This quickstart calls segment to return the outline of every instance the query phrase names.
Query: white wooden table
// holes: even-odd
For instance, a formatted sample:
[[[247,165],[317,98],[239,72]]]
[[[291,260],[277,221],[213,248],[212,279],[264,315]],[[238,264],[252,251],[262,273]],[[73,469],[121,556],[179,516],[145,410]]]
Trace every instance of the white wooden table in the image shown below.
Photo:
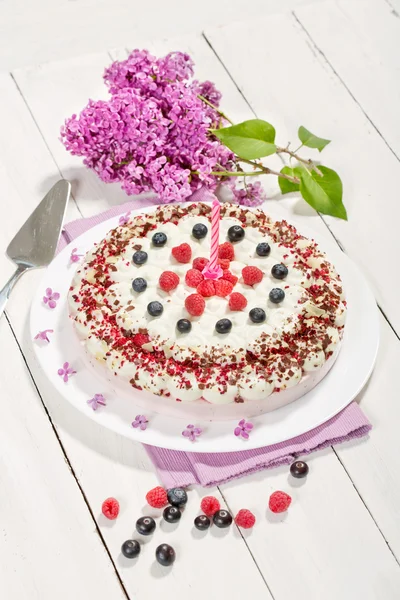
[[[243,506],[253,509],[258,523],[252,532],[212,530],[204,537],[193,533],[192,524],[201,497],[210,491],[193,490],[181,523],[170,533],[161,525],[134,566],[120,555],[121,542],[132,536],[136,519],[145,509],[144,494],[158,482],[143,448],[100,428],[57,399],[35,368],[27,326],[30,297],[42,273],[30,272],[18,284],[0,324],[0,598],[7,600],[140,599],[188,597],[196,599],[355,600],[400,599],[400,399],[398,390],[400,315],[398,300],[400,204],[398,194],[400,146],[400,0],[339,0],[307,7],[301,2],[291,14],[262,17],[249,13],[249,20],[178,39],[146,43],[147,48],[160,54],[173,49],[190,51],[196,63],[196,76],[214,81],[223,93],[224,109],[236,122],[256,114],[275,124],[281,144],[293,139],[300,124],[333,141],[324,152],[326,162],[342,175],[349,222],[319,217],[297,198],[276,200],[277,188],[269,182],[270,203],[279,202],[311,227],[332,235],[365,272],[374,290],[381,313],[382,338],[377,368],[358,400],[375,427],[369,439],[325,450],[309,458],[310,475],[296,486],[289,481],[287,467],[262,473],[210,490],[234,513]],[[104,185],[64,150],[57,137],[63,119],[83,107],[89,97],[103,97],[102,71],[112,58],[126,56],[124,48],[0,74],[0,190],[0,240],[2,249],[60,174],[73,182],[74,199],[69,208],[68,219],[88,216],[126,199],[117,188]],[[294,501],[285,519],[273,519],[267,510],[268,495],[277,488],[290,491]],[[154,564],[154,546],[164,540],[175,546],[178,557],[172,570]],[[121,501],[121,517],[109,523],[100,514],[102,500],[113,495]],[[2,254],[0,265],[2,280],[11,274],[12,266]]]

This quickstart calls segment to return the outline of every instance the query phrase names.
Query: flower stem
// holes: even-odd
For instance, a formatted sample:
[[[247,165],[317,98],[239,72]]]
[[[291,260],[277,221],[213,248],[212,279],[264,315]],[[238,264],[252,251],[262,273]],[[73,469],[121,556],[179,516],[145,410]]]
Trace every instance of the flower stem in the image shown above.
[[[293,158],[294,158],[298,161],[308,166],[311,170],[315,170],[316,173],[320,176],[322,176],[322,173],[314,163],[311,159],[304,159],[302,158],[294,152],[293,152],[287,147],[285,148],[277,147],[276,152],[277,154],[286,153]]]
[[[234,124],[232,120],[223,112],[217,107],[210,102],[203,96],[199,94],[198,93],[198,98],[203,101],[203,102],[209,106],[219,114],[232,125]]]
[[[232,172],[228,171],[211,171],[209,174],[211,175],[224,177],[239,176],[256,176],[264,174],[264,171],[245,172],[241,171],[236,171]],[[198,171],[191,171],[192,174],[198,175],[201,173]]]
[[[261,170],[261,174],[271,174],[288,180],[293,183],[300,184],[300,179],[295,176],[290,176],[286,174],[279,172],[273,170],[259,163],[249,160],[238,157],[239,162],[244,162],[253,166]],[[260,171],[254,173],[260,174]]]

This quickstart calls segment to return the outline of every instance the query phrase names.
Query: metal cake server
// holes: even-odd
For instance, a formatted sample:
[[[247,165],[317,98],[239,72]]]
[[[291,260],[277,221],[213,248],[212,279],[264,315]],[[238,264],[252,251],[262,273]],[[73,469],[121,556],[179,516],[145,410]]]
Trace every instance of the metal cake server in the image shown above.
[[[66,180],[62,179],[56,183],[46,195],[18,232],[10,243],[6,251],[8,256],[18,266],[15,272],[0,292],[0,317],[3,312],[12,289],[19,278],[26,270],[48,266],[54,257],[61,232],[63,221],[71,191],[71,184]]]

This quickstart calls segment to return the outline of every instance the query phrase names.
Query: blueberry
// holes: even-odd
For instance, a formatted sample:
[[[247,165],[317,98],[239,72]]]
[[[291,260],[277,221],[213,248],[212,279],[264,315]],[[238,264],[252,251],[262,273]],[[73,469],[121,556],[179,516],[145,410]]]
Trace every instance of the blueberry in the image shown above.
[[[281,280],[285,278],[288,274],[288,270],[286,266],[282,264],[277,264],[272,267],[271,272],[272,276],[277,279]]]
[[[263,257],[269,256],[271,249],[269,244],[265,242],[261,243],[259,243],[256,248],[256,252],[258,256]]]
[[[270,291],[269,296],[269,298],[272,303],[277,304],[283,301],[285,297],[285,291],[280,288],[274,288]]]
[[[225,318],[221,319],[216,323],[215,328],[218,333],[224,334],[229,332],[232,328],[232,323],[229,319]]]
[[[165,566],[169,566],[173,564],[175,560],[176,556],[175,551],[170,545],[166,544],[161,544],[156,548],[155,555],[157,561],[160,565]]]
[[[234,225],[229,228],[227,233],[228,237],[228,239],[232,242],[236,242],[240,241],[244,238],[245,234],[244,228],[238,225]]]
[[[227,511],[222,509],[216,512],[213,517],[213,521],[216,526],[220,528],[226,528],[230,526],[233,520],[231,514]]]
[[[174,523],[180,520],[181,516],[181,512],[177,506],[168,506],[164,509],[163,513],[163,517],[167,522]]]
[[[136,251],[133,255],[132,259],[133,263],[137,265],[141,265],[145,263],[146,262],[148,258],[148,254],[144,251]]]
[[[152,241],[153,245],[157,247],[161,247],[165,245],[167,241],[167,236],[165,233],[161,232],[156,232],[152,237]]]
[[[156,523],[152,517],[146,517],[146,516],[138,519],[136,523],[136,529],[140,534],[145,535],[149,535],[153,533],[156,527]]]
[[[132,283],[132,287],[135,292],[140,293],[144,292],[146,290],[147,286],[147,282],[144,278],[138,277],[140,278],[135,278]]]
[[[194,238],[199,240],[205,238],[208,232],[208,230],[207,226],[201,223],[195,224],[192,230],[192,234]]]
[[[177,325],[176,325],[179,332],[183,333],[187,333],[191,331],[192,326],[191,322],[187,319],[181,319],[177,321]]]
[[[163,306],[160,302],[156,301],[151,301],[147,306],[147,310],[150,315],[154,317],[160,316],[163,312]]]
[[[306,477],[309,471],[309,468],[306,462],[302,461],[296,461],[291,464],[290,468],[290,472],[293,477],[298,478],[302,478]]]
[[[140,554],[141,548],[140,543],[136,540],[127,540],[122,544],[121,549],[121,551],[123,555],[127,558],[132,559],[136,557]]]
[[[266,314],[264,310],[261,308],[258,307],[251,309],[249,313],[249,316],[252,322],[257,323],[261,323],[265,321],[266,319]]]
[[[168,500],[169,501],[171,505],[179,507],[183,506],[187,503],[187,499],[188,500],[186,491],[182,488],[178,487],[177,488],[173,488],[169,490],[168,490],[167,494]]]
[[[205,515],[204,514],[197,516],[194,521],[194,524],[197,529],[202,531],[207,530],[210,526],[211,522],[209,518]]]

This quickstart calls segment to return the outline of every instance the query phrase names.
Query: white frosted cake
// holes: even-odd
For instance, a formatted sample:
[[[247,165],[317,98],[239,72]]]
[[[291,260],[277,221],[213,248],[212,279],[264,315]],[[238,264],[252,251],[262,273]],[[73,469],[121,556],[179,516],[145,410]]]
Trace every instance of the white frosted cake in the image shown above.
[[[69,292],[70,313],[79,336],[87,351],[112,374],[129,382],[133,388],[184,402],[222,404],[248,402],[267,403],[270,396],[281,397],[273,406],[285,403],[316,384],[327,372],[338,352],[345,322],[346,306],[340,277],[314,242],[298,234],[295,228],[284,221],[274,223],[263,211],[227,204],[221,206],[219,262],[224,275],[218,280],[205,279],[202,272],[210,253],[210,206],[200,203],[185,206],[169,205],[159,207],[151,214],[133,216],[124,224],[115,228],[89,252],[75,274]],[[285,396],[285,390],[297,388],[299,392]]]

